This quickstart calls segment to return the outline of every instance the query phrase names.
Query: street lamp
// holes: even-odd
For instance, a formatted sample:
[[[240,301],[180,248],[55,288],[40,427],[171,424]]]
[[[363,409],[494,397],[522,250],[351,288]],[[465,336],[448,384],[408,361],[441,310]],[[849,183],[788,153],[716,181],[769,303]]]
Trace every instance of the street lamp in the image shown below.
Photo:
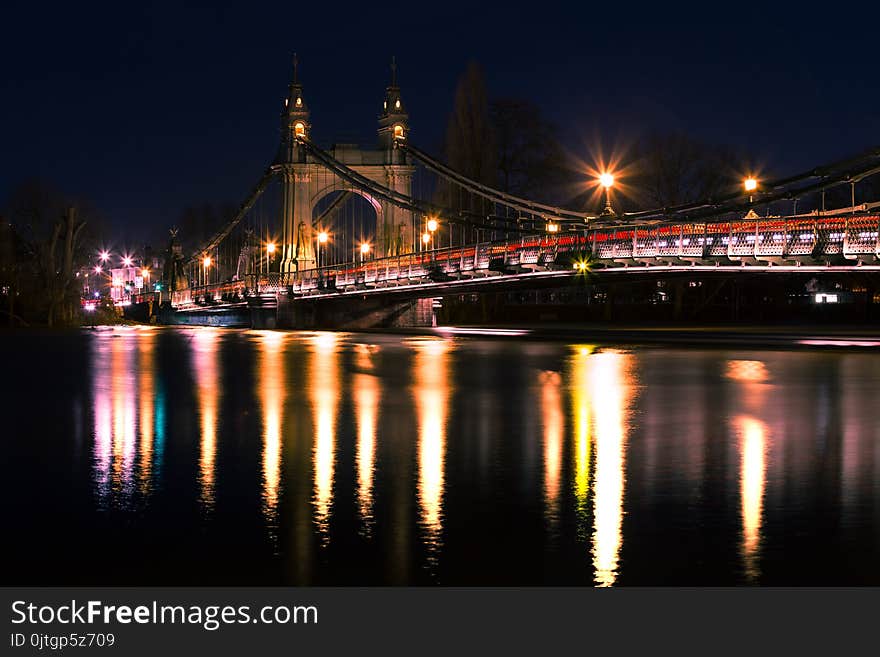
[[[360,246],[361,264],[363,264],[364,260],[369,253],[371,248],[369,243],[363,242]]]
[[[102,267],[98,265],[99,266],[95,266],[94,269],[95,274],[101,274],[102,272]]]
[[[600,184],[605,190],[605,195],[606,205],[602,214],[609,215],[614,213],[610,199],[610,190],[615,181],[614,175],[609,172],[604,172],[600,174],[598,179]]]
[[[110,258],[110,254],[108,251],[104,250],[105,251],[101,251],[99,257],[102,263],[105,263]]]
[[[321,231],[318,233],[317,240],[318,244],[316,258],[316,262],[319,269],[321,266],[321,260],[320,256],[321,252],[321,245],[328,243],[329,236],[326,231]]]
[[[757,189],[758,185],[758,181],[754,177],[750,176],[744,180],[744,188],[746,192],[749,192],[749,199],[750,205],[753,201],[753,194]]]
[[[133,259],[129,256],[124,256],[122,262],[122,264],[126,267],[131,267],[133,263]]]
[[[439,225],[438,220],[434,217],[429,217],[426,223],[430,241],[430,246],[432,253],[432,261],[434,257],[434,232],[438,229]]]
[[[266,268],[268,272],[271,269],[270,264],[273,257],[276,251],[276,246],[274,242],[269,242],[266,246],[267,259],[266,264]]]
[[[203,285],[207,285],[208,281],[207,277],[208,275],[208,270],[212,263],[212,258],[206,254],[203,258],[202,262],[203,266]]]

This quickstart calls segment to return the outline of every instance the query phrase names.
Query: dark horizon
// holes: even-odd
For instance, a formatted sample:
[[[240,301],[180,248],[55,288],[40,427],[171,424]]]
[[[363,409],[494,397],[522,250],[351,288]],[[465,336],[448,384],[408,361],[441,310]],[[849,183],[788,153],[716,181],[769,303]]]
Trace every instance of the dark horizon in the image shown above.
[[[0,48],[9,65],[3,77],[6,156],[0,166],[0,198],[4,203],[17,183],[36,176],[58,185],[63,191],[92,199],[120,239],[133,243],[162,235],[188,205],[241,201],[274,155],[278,139],[278,112],[290,78],[292,53],[296,50],[316,141],[372,144],[392,54],[397,57],[400,86],[411,117],[413,143],[435,153],[440,147],[458,78],[470,60],[483,66],[490,96],[530,99],[558,126],[561,144],[585,161],[622,153],[643,133],[679,131],[742,151],[762,170],[788,174],[856,153],[880,143],[880,91],[869,37],[851,36],[852,19],[822,16],[821,29],[812,19],[764,11],[759,19],[739,12],[733,18],[699,13],[623,16],[578,9],[467,7],[467,13],[448,5],[427,15],[411,4],[393,4],[379,12],[345,11],[345,24],[335,24],[318,10],[284,5],[270,10],[165,6],[158,3],[140,7],[55,7],[48,22],[44,11],[18,4],[7,11],[15,30]]]

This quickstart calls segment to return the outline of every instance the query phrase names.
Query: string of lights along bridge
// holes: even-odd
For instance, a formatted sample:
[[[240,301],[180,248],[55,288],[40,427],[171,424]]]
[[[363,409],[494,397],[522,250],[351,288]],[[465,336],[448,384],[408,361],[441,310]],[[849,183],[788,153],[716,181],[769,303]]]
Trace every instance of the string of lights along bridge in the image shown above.
[[[528,284],[532,281],[573,276],[591,269],[620,274],[658,270],[815,270],[880,269],[880,202],[855,203],[856,184],[880,171],[880,148],[774,182],[747,177],[740,191],[705,202],[634,212],[614,211],[615,171],[602,171],[594,182],[604,190],[604,210],[594,213],[566,209],[511,195],[466,177],[411,143],[409,117],[393,63],[378,122],[378,147],[370,150],[339,142],[326,150],[315,143],[306,94],[294,59],[293,75],[281,112],[281,138],[276,155],[227,225],[194,253],[185,254],[175,245],[163,276],[164,289],[153,299],[181,312],[221,306],[286,304],[326,297],[426,297]],[[821,196],[820,209],[805,214],[769,215],[769,203]],[[824,208],[825,191],[840,186],[850,186],[852,205],[834,210]]]

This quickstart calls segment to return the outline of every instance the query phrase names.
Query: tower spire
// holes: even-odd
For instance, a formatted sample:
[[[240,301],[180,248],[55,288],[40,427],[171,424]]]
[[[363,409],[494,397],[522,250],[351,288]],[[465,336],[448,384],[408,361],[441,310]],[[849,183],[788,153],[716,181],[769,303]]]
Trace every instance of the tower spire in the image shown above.
[[[391,66],[390,64],[391,72],[391,87],[397,87],[397,71],[396,58],[393,54],[391,61]]]
[[[297,53],[293,53],[293,84],[298,84],[298,60]]]

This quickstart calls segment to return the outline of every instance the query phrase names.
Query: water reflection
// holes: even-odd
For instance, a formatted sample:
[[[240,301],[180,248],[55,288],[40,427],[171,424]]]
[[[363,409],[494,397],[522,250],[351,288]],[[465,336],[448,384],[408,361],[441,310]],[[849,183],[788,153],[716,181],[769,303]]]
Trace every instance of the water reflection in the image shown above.
[[[559,518],[559,500],[564,424],[561,388],[561,378],[558,372],[544,370],[539,377],[539,383],[541,390],[541,402],[543,433],[544,463],[544,483],[545,515],[551,528],[555,528]]]
[[[322,542],[325,546],[330,540],[329,524],[333,499],[334,472],[335,468],[337,405],[340,394],[339,351],[338,334],[329,332],[315,334],[311,340],[310,374],[309,378],[315,431],[313,454],[314,486],[313,500],[314,518]]]
[[[212,328],[201,328],[194,332],[192,344],[193,366],[195,374],[196,394],[200,420],[200,449],[199,468],[200,500],[204,509],[209,512],[214,508],[215,496],[215,467],[217,418],[220,390],[218,355],[219,330]]]
[[[443,340],[428,339],[412,341],[415,351],[413,362],[413,392],[416,404],[419,440],[418,455],[418,495],[421,512],[421,525],[430,563],[435,563],[442,543],[445,444],[446,440],[447,405],[452,385],[449,369],[449,344]]]
[[[164,540],[176,558],[150,571],[219,584],[217,562],[234,563],[236,581],[283,584],[413,584],[442,579],[449,584],[595,584],[878,583],[877,492],[880,434],[873,409],[880,390],[880,356],[857,354],[658,349],[624,352],[579,345],[454,341],[315,333],[253,332],[251,340],[218,330],[116,330],[82,335],[92,350],[88,381],[94,433],[89,464],[30,440],[26,447],[69,476],[45,477],[42,469],[33,474],[79,525],[106,531],[83,532],[77,558],[93,572],[103,558],[125,580],[145,581],[152,548]],[[48,445],[75,445],[73,429],[43,422]],[[69,404],[75,393],[48,379],[46,395]],[[86,479],[93,496],[70,495],[72,476]],[[120,538],[119,558],[101,549],[109,534]],[[35,503],[12,512],[37,517],[47,509]],[[32,532],[23,538],[35,554],[41,549]],[[80,567],[63,554],[64,568]],[[816,568],[823,558],[834,567]]]
[[[262,501],[264,517],[274,542],[277,538],[278,518],[278,507],[282,446],[282,435],[283,411],[285,396],[286,371],[284,353],[285,333],[274,331],[262,331],[257,334],[259,343],[259,356],[257,360],[257,370],[255,374],[263,416],[263,436],[262,469],[263,480]]]
[[[92,477],[96,493],[102,507],[109,503],[119,507],[128,507],[137,491],[145,500],[152,490],[154,475],[154,464],[162,453],[154,454],[154,438],[157,432],[164,430],[164,408],[157,403],[155,366],[154,362],[155,334],[149,330],[122,329],[101,336],[95,340],[93,352],[95,365],[92,378],[94,437]]]
[[[122,493],[123,500],[129,497],[132,491],[132,473],[136,444],[136,393],[134,359],[134,345],[129,342],[130,337],[126,335],[125,339],[114,339],[111,343],[111,366],[110,379],[113,425],[112,448],[113,459],[112,476],[114,489]]]
[[[759,561],[766,467],[765,459],[767,427],[764,422],[748,416],[739,416],[733,419],[734,426],[740,435],[741,445],[741,477],[740,481],[742,522],[743,526],[742,551],[745,573],[748,580],[755,581],[760,576]]]
[[[576,347],[572,358],[569,384],[571,400],[571,413],[574,436],[575,469],[574,478],[574,491],[577,504],[579,525],[578,532],[584,539],[587,500],[589,492],[591,437],[590,356],[592,347],[581,346]]]
[[[139,478],[141,494],[149,494],[152,481],[153,453],[153,445],[155,429],[154,414],[154,408],[156,396],[155,371],[154,365],[155,331],[147,331],[139,336],[138,343],[139,359],[138,364],[138,372],[140,380],[137,392],[140,404],[139,419],[140,430],[139,461]]]
[[[105,339],[95,340],[93,356],[94,363],[93,370],[94,430],[94,468],[93,479],[98,497],[103,506],[110,492],[110,470],[112,459],[112,443],[113,437],[111,396],[109,387],[112,374],[106,371],[106,363],[111,362],[109,357],[112,341]]]
[[[373,484],[375,464],[376,431],[381,389],[379,378],[372,373],[374,369],[373,359],[376,349],[373,345],[358,344],[355,349],[356,357],[355,362],[358,372],[352,378],[352,394],[355,408],[357,428],[357,493],[358,509],[364,534],[369,536],[373,521]]]
[[[589,390],[594,410],[594,427],[596,446],[595,476],[593,485],[594,505],[594,529],[592,545],[595,584],[599,586],[611,586],[617,580],[620,550],[622,543],[622,527],[624,492],[624,453],[627,428],[626,409],[630,401],[631,388],[629,378],[631,356],[622,352],[604,351],[590,356]]]

